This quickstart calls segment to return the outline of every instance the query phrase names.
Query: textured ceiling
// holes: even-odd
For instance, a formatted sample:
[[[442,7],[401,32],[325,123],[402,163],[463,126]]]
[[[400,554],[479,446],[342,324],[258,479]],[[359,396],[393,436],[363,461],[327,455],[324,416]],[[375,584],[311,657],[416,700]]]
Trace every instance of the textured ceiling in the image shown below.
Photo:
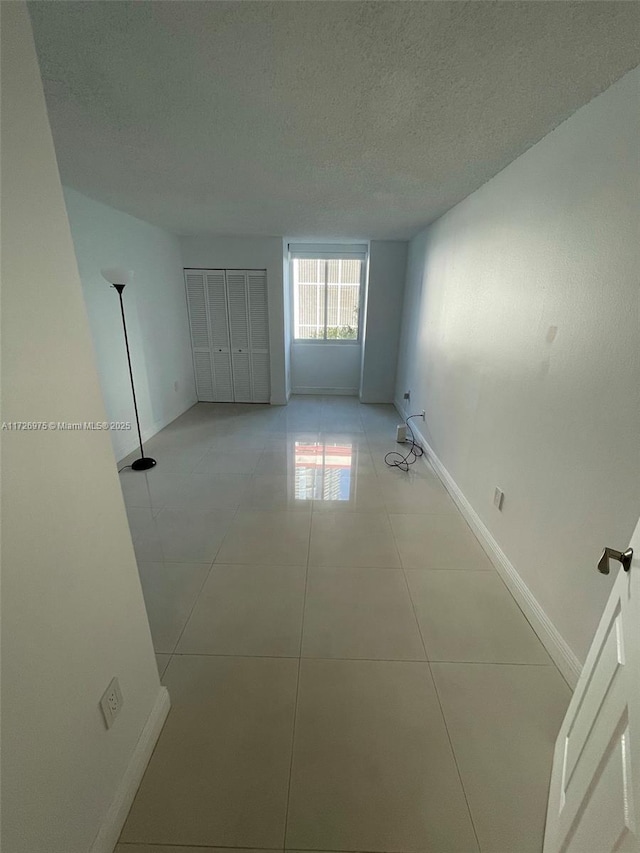
[[[469,194],[640,61],[640,5],[632,2],[98,2],[44,2],[29,3],[63,182],[96,199],[181,234],[198,233],[324,237],[407,238]]]

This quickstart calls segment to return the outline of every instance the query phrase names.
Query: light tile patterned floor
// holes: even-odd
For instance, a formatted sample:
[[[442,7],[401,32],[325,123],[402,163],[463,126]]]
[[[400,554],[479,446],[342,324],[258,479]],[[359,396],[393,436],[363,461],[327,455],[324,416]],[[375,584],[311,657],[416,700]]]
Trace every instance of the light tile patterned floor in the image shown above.
[[[117,853],[196,853],[224,849],[393,853],[540,853],[553,743],[570,696],[568,688],[430,466],[421,460],[407,473],[385,468],[382,459],[393,448],[397,413],[389,406],[365,406],[347,397],[294,397],[286,408],[200,403],[147,443],[159,465],[147,473],[124,471],[121,477],[161,678],[169,689],[173,706],[123,831]]]

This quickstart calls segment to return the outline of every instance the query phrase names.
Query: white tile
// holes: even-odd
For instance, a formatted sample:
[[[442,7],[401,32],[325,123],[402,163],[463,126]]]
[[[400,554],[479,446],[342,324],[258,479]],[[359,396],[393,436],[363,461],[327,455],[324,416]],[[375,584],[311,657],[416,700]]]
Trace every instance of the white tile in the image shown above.
[[[199,461],[198,470],[204,473],[252,474],[263,453],[261,449],[253,450],[241,448],[239,449],[218,450],[210,452]]]
[[[347,414],[337,414],[329,413],[323,415],[320,421],[321,429],[328,429],[339,432],[347,432],[364,435],[364,430],[359,416],[355,415],[351,416]]]
[[[122,833],[121,841],[152,844],[265,848],[283,849],[298,664],[293,659],[178,656],[172,658],[163,678],[171,696],[172,707],[151,759]]]
[[[207,442],[190,444],[188,436],[181,436],[167,445],[158,447],[148,444],[145,448],[145,453],[156,460],[156,466],[159,471],[170,473],[187,474],[196,469],[200,461],[208,450]]]
[[[439,661],[552,664],[549,657],[537,636],[502,581],[495,572],[406,570],[407,579],[429,659]]]
[[[336,512],[314,512],[313,516],[309,562],[310,566],[350,566],[396,568],[400,566],[398,555],[390,525],[385,513],[356,513],[348,514]]]
[[[129,470],[123,471],[120,475],[120,481],[124,499],[127,507],[144,507],[161,508],[177,496],[180,490],[188,481],[190,475],[183,473],[176,473],[157,468],[153,468],[146,472]]]
[[[300,509],[310,511],[312,507],[310,501],[298,495],[302,494],[296,488],[295,476],[290,476],[279,474],[262,474],[251,477],[242,498],[240,506],[244,509],[251,510],[275,510],[284,509],[289,510]]]
[[[287,848],[303,850],[402,851],[409,853],[428,850],[440,853],[473,853],[477,851],[472,826],[431,677],[426,663],[408,662],[303,660],[301,664],[286,842]]]
[[[193,507],[197,509],[217,509],[234,510],[238,507],[250,481],[250,476],[243,474],[229,474],[199,470],[187,476],[173,499],[166,499],[165,505],[173,507]]]
[[[380,488],[387,511],[392,514],[452,514],[458,516],[459,512],[453,501],[440,481],[434,474],[430,475],[426,466],[420,464],[421,470],[417,472],[412,471],[404,472],[398,469],[392,469],[379,473]]]
[[[306,571],[305,567],[236,565],[228,566],[214,564],[185,629],[177,649],[177,653],[237,655],[299,656],[300,650]]]
[[[323,423],[322,417],[319,411],[317,413],[293,412],[285,412],[279,425],[281,429],[287,432],[296,432],[300,430],[321,430]]]
[[[425,660],[425,653],[405,581],[401,572],[367,568],[314,568],[309,571],[306,598],[303,643],[303,656],[323,658],[353,658],[399,660]]]
[[[127,507],[127,514],[134,550],[138,561],[163,561],[163,555],[159,533],[153,509]]]
[[[482,853],[541,853],[550,773],[554,745],[571,693],[554,666],[436,663],[432,668]]]
[[[265,448],[268,438],[265,432],[231,430],[224,435],[218,434],[209,443],[209,452],[222,453],[231,451],[238,453],[249,451],[253,453],[262,452]]]
[[[138,568],[155,651],[165,653],[172,653],[209,571],[211,563],[183,563],[139,562]]]
[[[403,514],[390,514],[390,519],[403,567],[422,569],[454,569],[493,570],[491,563],[475,537],[460,514],[429,514],[425,515]]]
[[[293,476],[295,469],[295,454],[292,446],[276,449],[268,448],[264,450],[254,469],[255,475],[268,475]]]
[[[330,499],[332,494],[330,477],[327,478],[324,490],[324,498],[313,502],[313,512],[335,511],[340,512],[385,512],[384,500],[378,477],[372,473],[362,473],[353,472],[348,480],[349,488],[344,488],[340,500]]]
[[[528,853],[539,850],[553,740],[570,694],[429,464],[419,460],[407,474],[385,467],[383,453],[395,447],[395,426],[402,420],[391,406],[362,406],[356,398],[294,397],[287,408],[198,403],[144,446],[159,464],[148,473],[126,471],[121,479],[157,651],[158,671],[171,692],[172,710],[123,833],[118,853],[179,853],[283,850],[298,668],[297,654],[303,651],[286,848],[290,851],[368,851],[372,853],[478,853],[460,781],[416,623],[416,610],[431,659],[496,661],[496,665],[433,663],[441,699],[484,853]],[[302,442],[349,455],[350,487],[345,502],[296,499],[296,449]]]
[[[222,510],[208,510],[204,511],[186,508],[163,508],[155,519],[165,560],[175,562],[212,562],[232,522],[235,512]]]
[[[260,565],[264,564],[279,565],[305,565],[307,561],[311,516],[310,512],[292,511],[277,511],[271,512],[239,510],[216,558],[217,563],[227,564],[236,563]]]
[[[361,431],[339,430],[330,423],[317,434],[320,441],[329,444],[344,444],[351,445],[355,451],[369,452],[369,445],[366,435]]]

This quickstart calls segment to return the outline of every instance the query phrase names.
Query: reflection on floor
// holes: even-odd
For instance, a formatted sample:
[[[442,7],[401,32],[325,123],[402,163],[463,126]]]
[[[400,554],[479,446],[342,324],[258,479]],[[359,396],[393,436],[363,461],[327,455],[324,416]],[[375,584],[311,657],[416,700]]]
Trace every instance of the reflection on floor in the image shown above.
[[[570,694],[567,687],[431,468],[422,460],[408,473],[387,469],[382,458],[392,448],[398,416],[390,406],[362,406],[353,398],[299,397],[285,408],[200,403],[148,442],[158,466],[147,473],[125,471],[120,475],[161,677],[171,693],[172,709],[122,833],[119,853],[202,853],[209,848],[251,848],[255,850],[392,851],[399,853],[538,853],[541,848],[552,747]]]

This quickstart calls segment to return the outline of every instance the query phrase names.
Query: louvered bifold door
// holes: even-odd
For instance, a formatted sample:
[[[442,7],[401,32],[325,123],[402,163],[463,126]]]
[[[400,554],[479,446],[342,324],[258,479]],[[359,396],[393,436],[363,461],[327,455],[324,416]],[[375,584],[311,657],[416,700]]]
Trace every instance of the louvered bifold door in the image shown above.
[[[257,402],[270,402],[270,376],[267,286],[266,271],[247,271],[248,285],[250,346],[252,387],[252,401]]]
[[[185,279],[192,346],[196,387],[198,400],[210,402],[214,400],[214,384],[211,357],[211,346],[207,305],[205,274],[200,271],[185,271]]]
[[[232,402],[234,398],[230,347],[225,270],[213,270],[206,272],[207,291],[211,336],[211,354],[214,377],[214,401],[219,402]]]
[[[235,402],[252,402],[252,392],[251,369],[249,347],[249,334],[247,284],[247,274],[243,271],[227,271],[227,295],[229,318],[234,396]]]

